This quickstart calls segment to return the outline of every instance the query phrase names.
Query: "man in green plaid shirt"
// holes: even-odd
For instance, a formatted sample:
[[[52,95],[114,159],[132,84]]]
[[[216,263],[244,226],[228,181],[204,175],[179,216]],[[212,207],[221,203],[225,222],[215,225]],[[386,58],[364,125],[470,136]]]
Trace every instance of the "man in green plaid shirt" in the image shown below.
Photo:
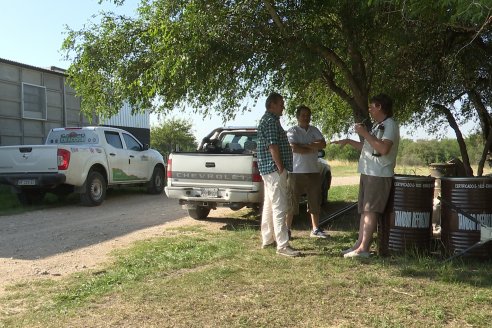
[[[261,225],[262,244],[262,248],[265,248],[276,245],[278,254],[292,257],[299,256],[300,252],[290,247],[289,242],[288,229],[286,223],[286,217],[289,210],[290,202],[290,194],[288,182],[288,172],[292,172],[293,164],[292,151],[285,132],[280,123],[280,117],[285,107],[283,97],[277,93],[271,93],[266,100],[266,111],[259,123],[258,128],[258,145],[257,149],[258,163],[259,170],[264,183],[264,200]]]

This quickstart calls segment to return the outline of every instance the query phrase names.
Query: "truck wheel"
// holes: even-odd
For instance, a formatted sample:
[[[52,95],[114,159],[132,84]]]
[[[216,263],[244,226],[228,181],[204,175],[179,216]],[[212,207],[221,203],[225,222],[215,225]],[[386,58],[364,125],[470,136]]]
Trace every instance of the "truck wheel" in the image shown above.
[[[46,192],[42,190],[24,190],[17,194],[17,197],[19,201],[22,205],[27,206],[39,204],[43,201]]]
[[[202,220],[206,219],[210,211],[210,208],[205,207],[201,206],[197,206],[196,208],[192,209],[188,209],[188,213],[191,218],[198,220]]]
[[[147,192],[151,194],[160,194],[163,192],[164,188],[165,179],[164,178],[164,171],[162,167],[156,166],[153,171],[153,173],[151,179],[148,184]]]
[[[99,172],[95,171],[90,171],[86,179],[85,185],[85,189],[80,195],[80,199],[82,204],[86,206],[97,206],[101,205],[105,198],[106,192],[106,182],[103,176]]]

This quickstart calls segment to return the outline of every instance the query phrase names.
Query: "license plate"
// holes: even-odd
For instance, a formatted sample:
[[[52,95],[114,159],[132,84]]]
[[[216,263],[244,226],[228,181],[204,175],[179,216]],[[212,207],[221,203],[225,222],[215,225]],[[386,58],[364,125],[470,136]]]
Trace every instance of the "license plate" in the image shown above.
[[[22,186],[32,186],[36,185],[36,180],[34,179],[20,179],[17,181],[17,185]]]
[[[218,188],[202,188],[201,191],[201,196],[204,197],[210,197],[217,198],[218,196]]]

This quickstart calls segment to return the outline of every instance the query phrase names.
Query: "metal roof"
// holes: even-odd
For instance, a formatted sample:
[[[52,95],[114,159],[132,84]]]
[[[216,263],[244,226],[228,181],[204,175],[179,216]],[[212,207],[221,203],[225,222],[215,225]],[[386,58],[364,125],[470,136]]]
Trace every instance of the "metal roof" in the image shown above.
[[[60,75],[67,76],[65,72],[66,70],[62,68],[59,68],[55,66],[51,66],[50,68],[43,68],[18,62],[10,60],[3,58],[0,57],[0,62],[13,65],[18,66],[25,68],[32,69],[40,71],[47,72]]]

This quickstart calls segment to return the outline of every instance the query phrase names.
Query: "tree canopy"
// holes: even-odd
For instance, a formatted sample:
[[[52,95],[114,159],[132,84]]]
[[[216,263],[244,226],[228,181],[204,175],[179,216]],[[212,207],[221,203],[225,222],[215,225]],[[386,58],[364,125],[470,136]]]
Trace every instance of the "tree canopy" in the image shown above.
[[[369,96],[384,91],[395,99],[396,114],[400,122],[428,126],[436,130],[445,122],[454,127],[466,120],[475,119],[480,122],[484,137],[492,140],[490,112],[491,96],[491,0],[467,2],[455,0],[420,1],[416,0],[369,0],[365,1],[313,0],[242,0],[149,0],[141,2],[137,17],[124,17],[106,13],[101,18],[101,22],[78,31],[70,30],[63,47],[72,64],[68,70],[71,82],[82,99],[82,110],[95,112],[101,116],[109,116],[118,111],[122,102],[127,99],[134,108],[150,108],[154,111],[165,113],[187,106],[204,115],[217,112],[230,119],[239,111],[246,96],[255,99],[274,90],[285,94],[289,113],[300,103],[308,104],[313,110],[313,116],[327,135],[346,130],[355,122],[368,117],[367,104]],[[119,5],[125,0],[113,0]]]
[[[158,125],[151,127],[151,147],[159,151],[163,156],[167,157],[171,152],[176,150],[185,151],[192,151],[196,149],[198,145],[193,135],[191,123],[183,119],[178,119],[173,117],[165,119]]]

